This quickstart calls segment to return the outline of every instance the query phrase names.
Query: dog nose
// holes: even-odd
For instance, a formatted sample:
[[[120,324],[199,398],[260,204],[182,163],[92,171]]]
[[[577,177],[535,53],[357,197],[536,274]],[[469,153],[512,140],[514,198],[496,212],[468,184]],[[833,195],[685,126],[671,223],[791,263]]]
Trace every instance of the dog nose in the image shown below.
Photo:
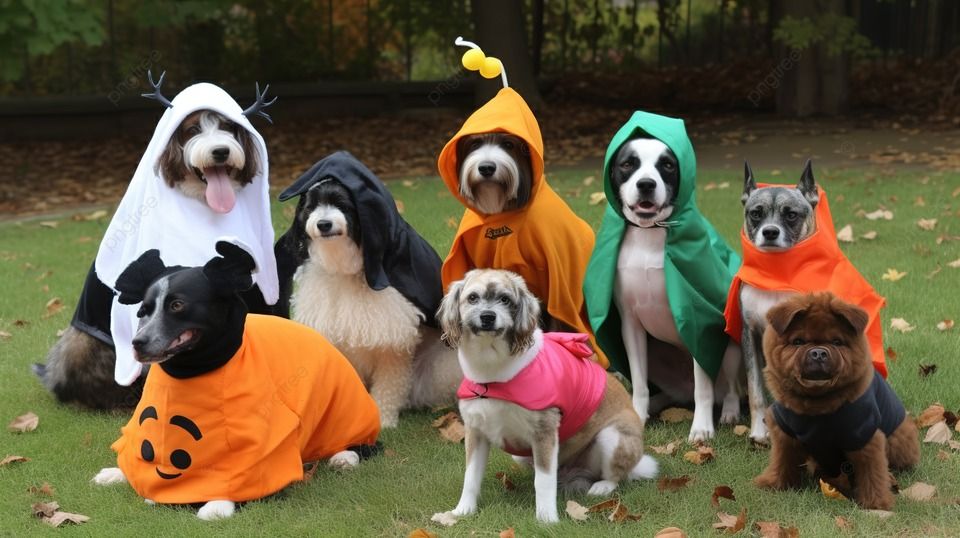
[[[780,229],[774,226],[769,226],[762,229],[762,234],[765,239],[772,240],[777,239],[780,234]]]
[[[230,151],[228,147],[223,146],[214,148],[211,152],[216,162],[221,163],[225,162],[229,156]]]
[[[642,178],[637,181],[637,188],[643,193],[650,193],[656,189],[656,183],[654,179],[648,178]]]
[[[480,314],[481,327],[485,330],[489,330],[493,329],[496,318],[496,313],[489,311],[485,311]]]
[[[483,177],[491,177],[496,171],[497,166],[496,163],[490,161],[481,162],[478,166],[478,170]]]
[[[138,353],[143,351],[147,343],[147,338],[141,336],[137,336],[132,340],[132,344],[134,348]]]
[[[317,227],[321,233],[325,233],[330,232],[333,226],[332,221],[328,220],[319,220],[317,223]]]
[[[825,362],[829,356],[829,354],[827,350],[821,347],[815,347],[807,351],[807,358],[812,361],[820,363]]]

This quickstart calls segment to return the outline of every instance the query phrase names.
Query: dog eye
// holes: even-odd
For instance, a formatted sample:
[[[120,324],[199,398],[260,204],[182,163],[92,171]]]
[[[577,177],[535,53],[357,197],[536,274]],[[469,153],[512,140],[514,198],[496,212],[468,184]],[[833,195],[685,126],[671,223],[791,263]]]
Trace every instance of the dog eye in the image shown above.
[[[792,345],[798,346],[802,346],[806,343],[804,339],[800,338],[796,338],[792,341]]]
[[[758,222],[762,219],[763,215],[763,211],[758,208],[749,211],[748,215],[751,221]]]
[[[834,338],[831,343],[833,345],[837,347],[843,346],[844,344],[843,340],[842,340],[838,338]]]
[[[631,158],[621,162],[619,165],[620,169],[627,170],[632,169],[635,165],[635,161]]]
[[[502,305],[508,306],[512,305],[512,301],[509,297],[505,296],[501,296],[499,299],[499,303],[504,304]]]
[[[467,299],[468,303],[472,304],[476,304],[479,300],[479,295],[476,293],[472,293],[468,295]]]
[[[675,169],[675,164],[669,161],[665,161],[662,166],[664,170],[668,172],[673,172]]]
[[[169,305],[169,310],[174,313],[181,312],[185,307],[185,302],[178,299],[174,299]]]
[[[790,222],[794,222],[796,221],[798,217],[798,213],[794,211],[787,211],[784,216],[787,221]]]
[[[502,147],[507,150],[511,150],[514,149],[514,144],[512,141],[508,140],[504,140],[501,144]]]
[[[474,139],[476,140],[471,141],[468,146],[470,150],[475,150],[481,147],[482,143],[482,140],[478,139]]]
[[[186,130],[187,134],[194,135],[198,134],[202,131],[199,125],[190,125]]]

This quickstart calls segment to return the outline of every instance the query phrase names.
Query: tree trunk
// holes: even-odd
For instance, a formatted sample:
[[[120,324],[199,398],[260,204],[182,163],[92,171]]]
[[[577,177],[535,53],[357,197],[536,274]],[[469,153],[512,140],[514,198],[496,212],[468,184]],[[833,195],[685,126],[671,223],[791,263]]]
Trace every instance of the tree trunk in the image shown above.
[[[476,35],[475,42],[483,49],[486,54],[500,59],[506,69],[510,86],[523,96],[529,106],[535,110],[542,107],[543,101],[538,88],[527,43],[524,19],[522,15],[521,3],[514,0],[471,0],[471,6]],[[501,78],[499,77],[478,84],[476,97],[478,104],[486,102],[502,88]]]
[[[531,37],[532,45],[531,49],[532,59],[532,67],[534,76],[539,77],[541,73],[542,55],[542,49],[544,38],[544,4],[545,0],[533,0],[532,5],[532,26]]]

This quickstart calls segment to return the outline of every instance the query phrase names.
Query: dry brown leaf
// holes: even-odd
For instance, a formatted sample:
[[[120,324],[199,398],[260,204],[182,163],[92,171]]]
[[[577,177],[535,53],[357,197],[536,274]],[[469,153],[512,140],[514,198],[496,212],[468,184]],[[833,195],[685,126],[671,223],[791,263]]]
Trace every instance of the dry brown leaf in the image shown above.
[[[620,503],[619,499],[614,498],[595,504],[588,508],[588,513],[593,513],[600,512],[616,508]]]
[[[888,280],[886,281],[896,282],[900,280],[906,276],[908,272],[901,272],[894,268],[888,268],[885,273],[881,276],[882,280]]]
[[[937,422],[930,427],[923,440],[924,443],[945,444],[952,438],[952,432],[945,422]]]
[[[863,512],[873,515],[881,519],[887,519],[895,514],[891,511],[869,509],[871,510],[863,510]]]
[[[407,188],[411,188],[416,184],[415,181],[407,179],[407,180],[400,181],[402,185]]]
[[[897,353],[892,347],[887,347],[885,351],[885,354],[888,359],[895,362],[898,358],[898,354]]]
[[[658,454],[665,455],[672,455],[676,453],[681,445],[681,441],[673,441],[664,445],[656,445],[648,447],[653,451]]]
[[[841,242],[854,242],[854,237],[852,225],[848,224],[841,228],[837,233],[837,240]]]
[[[948,266],[952,268],[960,268],[960,258],[957,258],[959,259],[947,263]]]
[[[36,494],[43,495],[52,496],[55,494],[55,490],[53,486],[47,482],[43,482],[41,486],[30,486],[27,491],[32,494]]]
[[[704,191],[709,191],[713,190],[717,188],[717,184],[714,182],[709,182],[704,185]]]
[[[675,423],[693,420],[693,413],[691,410],[683,408],[672,407],[663,410],[659,416],[660,420],[669,423]]]
[[[438,535],[427,530],[422,528],[419,528],[412,531],[408,536],[408,538],[438,538]]]
[[[689,462],[697,465],[701,465],[714,459],[715,455],[714,449],[711,447],[702,445],[697,447],[697,449],[693,451],[689,451],[684,454],[683,459]]]
[[[953,450],[956,451],[960,451],[960,441],[952,440],[954,439],[949,439],[947,442],[948,447]]]
[[[900,490],[900,495],[904,496],[912,500],[923,502],[931,500],[936,496],[937,490],[936,486],[921,482],[917,482],[906,488]]]
[[[8,332],[0,330],[0,340],[7,340],[11,338],[13,336]]]
[[[398,199],[394,201],[396,206],[397,212],[401,215],[405,213],[405,205],[403,201]]]
[[[744,529],[746,525],[746,515],[747,511],[745,507],[743,507],[737,517],[723,512],[718,512],[717,515],[719,522],[713,523],[713,528],[718,529],[723,529],[726,534],[734,534]]]
[[[674,527],[669,527],[660,530],[655,534],[655,538],[687,538],[687,536],[680,528]]]
[[[759,521],[754,524],[754,527],[762,538],[786,538],[799,537],[799,530],[795,527],[782,527],[778,522],[766,521]]]
[[[931,426],[939,422],[944,421],[944,416],[945,408],[938,403],[936,403],[929,406],[925,409],[917,416],[916,421],[918,427],[923,428]]]
[[[57,511],[52,516],[41,518],[44,522],[54,527],[59,527],[65,523],[81,524],[89,520],[89,517],[84,515]]]
[[[909,324],[905,319],[901,318],[892,318],[891,320],[890,327],[895,330],[904,333],[912,331],[915,327]]]
[[[723,485],[715,487],[711,500],[711,504],[716,508],[719,508],[719,499],[723,498],[736,501],[736,499],[732,489],[728,486]]]
[[[511,491],[515,490],[516,486],[505,472],[499,471],[495,473],[495,478],[499,481],[506,490]]]
[[[598,205],[606,201],[606,194],[602,191],[597,191],[599,192],[594,192],[589,195],[589,205]]]
[[[459,223],[456,218],[452,217],[448,217],[445,222],[447,227],[451,229],[457,229],[459,225]]]
[[[456,524],[459,520],[452,513],[448,511],[449,512],[436,513],[431,517],[431,521],[435,522],[443,526],[450,527]]]
[[[40,517],[51,517],[59,508],[58,502],[54,501],[48,502],[38,502],[32,504],[32,510],[35,516]]]
[[[566,513],[573,519],[579,521],[584,521],[588,519],[588,509],[576,502],[568,499],[566,506]]]
[[[14,455],[6,455],[0,462],[0,467],[10,464],[15,463],[22,463],[30,461],[30,459],[22,456]]]
[[[863,216],[869,220],[877,220],[881,219],[886,220],[892,220],[894,217],[892,212],[888,210],[882,209],[878,209],[874,211],[869,213],[865,213]]]
[[[628,509],[625,505],[618,501],[616,506],[608,516],[608,520],[613,522],[620,523],[627,521],[635,521],[639,520],[643,517],[638,514],[630,514]]]
[[[916,207],[923,207],[927,205],[923,196],[917,196],[914,201],[913,205]]]
[[[500,532],[499,534],[499,538],[515,538],[515,532],[513,528],[511,527]]]
[[[109,213],[105,210],[98,210],[88,214],[82,216],[83,220],[90,221],[105,218]]]
[[[737,436],[742,437],[748,434],[750,430],[750,427],[743,425],[736,425],[733,429],[733,434]]]
[[[17,433],[22,433],[32,431],[38,428],[39,418],[34,412],[30,412],[17,417],[8,424],[8,430]]]
[[[868,240],[875,240],[878,235],[877,231],[873,230],[866,232],[860,236],[862,238]]]
[[[45,306],[46,312],[43,317],[48,318],[58,313],[62,310],[64,306],[62,301],[59,297],[54,297],[47,302]]]
[[[658,491],[662,492],[667,491],[675,491],[684,488],[693,479],[688,475],[683,475],[675,478],[664,477],[658,478],[657,487]]]
[[[585,186],[590,186],[595,180],[595,176],[588,176],[582,180],[582,185]]]
[[[54,229],[58,227],[59,223],[58,221],[40,221],[38,226]]]
[[[842,516],[835,516],[835,524],[837,528],[844,530],[853,530],[853,524],[848,520]]]
[[[920,377],[927,377],[935,373],[938,368],[936,364],[919,364],[919,373]]]
[[[955,324],[954,320],[950,319],[946,319],[937,323],[936,328],[940,331],[945,331],[953,328]]]
[[[434,428],[438,429],[439,433],[442,438],[451,442],[458,443],[462,442],[465,436],[464,425],[460,416],[455,412],[452,411],[434,420],[432,424]]]
[[[950,453],[942,449],[939,449],[936,456],[939,461],[946,461],[950,459],[951,455]]]
[[[922,219],[922,218],[917,221],[917,226],[924,230],[930,231],[934,229],[939,219]]]
[[[718,189],[722,189],[720,190],[726,189],[730,187],[730,182],[722,182],[718,184]]]

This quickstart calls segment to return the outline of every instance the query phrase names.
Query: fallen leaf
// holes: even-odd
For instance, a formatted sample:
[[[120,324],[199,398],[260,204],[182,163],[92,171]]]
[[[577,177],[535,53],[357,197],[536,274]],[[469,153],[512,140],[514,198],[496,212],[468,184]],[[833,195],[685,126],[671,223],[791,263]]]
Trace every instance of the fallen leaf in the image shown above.
[[[682,408],[672,407],[663,410],[659,416],[660,420],[669,423],[675,423],[693,420],[693,413],[691,410]]]
[[[842,516],[835,516],[835,524],[837,528],[844,530],[853,530],[853,524],[848,520]]]
[[[952,440],[954,439],[949,439],[947,442],[948,447],[952,450],[956,451],[960,451],[960,441]]]
[[[89,236],[81,236],[76,239],[75,242],[79,244],[91,242],[93,241],[93,237]]]
[[[937,323],[936,328],[940,331],[945,331],[953,328],[955,324],[953,319],[946,319]]]
[[[46,310],[46,314],[42,317],[48,318],[58,313],[62,310],[64,306],[62,301],[59,297],[54,297],[47,302],[45,306]]]
[[[59,223],[60,222],[54,221],[41,221],[38,226],[54,229],[58,227]]]
[[[841,228],[837,233],[837,240],[841,242],[854,242],[854,238],[852,225],[848,224]]]
[[[959,259],[947,263],[948,266],[952,268],[960,268],[960,258],[957,258]]]
[[[900,490],[900,495],[904,496],[912,500],[923,502],[933,499],[937,492],[936,486],[921,482],[917,482],[906,488]]]
[[[686,452],[683,457],[684,460],[697,465],[701,465],[714,459],[715,455],[713,447],[702,445],[695,450]]]
[[[919,373],[920,377],[927,377],[937,372],[937,364],[919,364]]]
[[[869,220],[877,220],[881,219],[886,220],[893,220],[893,214],[891,211],[883,209],[878,209],[874,211],[869,213],[865,213],[863,216]]]
[[[749,426],[743,425],[736,425],[733,429],[734,435],[742,437],[748,434],[750,430]]]
[[[32,504],[32,510],[35,516],[40,517],[51,517],[59,508],[58,502],[54,501],[48,502],[38,502]]]
[[[452,513],[448,511],[449,512],[436,513],[431,517],[431,521],[435,522],[446,527],[450,527],[456,524],[458,520]]]
[[[589,205],[598,205],[606,201],[606,194],[602,190],[598,192],[594,192],[589,195]]]
[[[25,414],[17,417],[12,422],[8,424],[8,430],[17,433],[22,433],[32,431],[38,428],[39,418],[34,412],[29,412]]]
[[[13,322],[14,326],[22,328],[30,324],[27,320],[18,319]]]
[[[720,190],[726,189],[730,187],[730,182],[722,182],[718,185],[718,189],[722,189]]]
[[[674,441],[664,445],[656,445],[648,447],[653,451],[658,454],[665,455],[672,455],[676,453],[681,445],[681,441]]]
[[[775,169],[771,171],[771,175],[774,176],[778,176],[782,174],[782,171],[778,169]]]
[[[459,225],[458,221],[453,217],[448,217],[446,220],[446,226],[449,228],[453,229],[457,229]]]
[[[917,221],[917,226],[924,230],[930,231],[934,229],[937,223],[937,219],[922,219],[922,218]]]
[[[863,512],[873,515],[881,519],[886,519],[894,515],[892,511],[878,510],[870,510],[863,510]]]
[[[83,216],[83,220],[87,220],[88,221],[100,219],[106,217],[109,213],[105,210],[98,210],[91,213],[87,214]]]
[[[404,187],[409,188],[413,187],[416,183],[412,180],[407,179],[400,182]]]
[[[928,429],[923,441],[924,443],[945,444],[952,439],[952,432],[945,422],[937,422]]]
[[[951,456],[950,453],[942,449],[938,450],[938,451],[936,456],[939,461],[945,461],[949,460]]]
[[[419,528],[412,531],[408,536],[408,538],[438,538],[438,535],[427,530],[422,528]]]
[[[513,491],[516,487],[509,477],[505,472],[499,471],[495,473],[495,476],[505,489],[509,491]]]
[[[620,504],[619,500],[614,498],[595,504],[588,508],[588,513],[593,513],[600,512],[616,508],[616,506]]]
[[[13,336],[8,332],[0,330],[0,340],[7,340],[11,338]]]
[[[719,522],[713,524],[713,528],[725,530],[725,534],[734,534],[744,529],[746,524],[746,515],[747,511],[745,507],[743,507],[737,517],[723,512],[718,512],[717,515]]]
[[[875,240],[878,235],[877,231],[872,230],[867,232],[866,232],[860,236],[862,238],[868,240]]]
[[[847,497],[839,490],[831,484],[822,479],[819,479],[819,486],[822,494],[826,497],[831,499],[842,500],[847,500]]]
[[[32,494],[39,494],[43,495],[52,496],[55,494],[55,490],[52,485],[47,482],[43,482],[41,486],[30,486],[27,491]]]
[[[36,282],[39,282],[45,279],[53,274],[53,272],[49,270],[42,273],[38,276],[35,279]]]
[[[686,538],[686,534],[679,528],[675,527],[669,527],[660,530],[655,534],[655,538]]]
[[[582,180],[582,184],[585,186],[590,186],[595,180],[595,176],[588,176]]]
[[[778,522],[766,521],[759,521],[754,524],[754,527],[762,538],[786,538],[799,537],[799,530],[795,527],[791,527],[783,528]]]
[[[923,196],[917,196],[914,201],[913,205],[916,207],[923,207],[927,205]]]
[[[670,491],[675,491],[683,488],[693,479],[688,475],[683,475],[675,478],[661,477],[657,483],[657,489],[659,492]]]
[[[504,530],[499,533],[499,538],[515,538],[515,532],[513,528],[512,527],[505,530]]]
[[[929,406],[925,409],[917,416],[916,421],[918,427],[921,428],[929,427],[938,422],[944,421],[944,416],[945,408],[938,403],[936,403]]]
[[[885,351],[885,353],[886,357],[892,361],[896,361],[898,357],[898,355],[896,351],[891,347],[887,347]]]
[[[6,455],[0,462],[0,467],[13,463],[21,463],[30,461],[30,459],[22,456],[12,455]]]
[[[906,333],[912,331],[915,327],[909,324],[905,319],[901,318],[893,318],[891,320],[890,327],[895,330]]]
[[[434,420],[432,424],[434,428],[437,428],[442,438],[455,443],[459,443],[464,440],[465,434],[464,427],[461,417],[455,412],[452,411]]]
[[[89,520],[90,517],[79,514],[57,511],[50,517],[41,518],[44,522],[54,527],[59,527],[65,523],[81,524]]]
[[[403,201],[398,199],[394,201],[396,206],[397,212],[401,215],[405,213],[405,205]]]
[[[704,185],[704,191],[709,191],[713,190],[717,188],[717,184],[714,182],[708,182],[708,183]]]
[[[715,487],[711,500],[711,503],[715,508],[719,508],[719,499],[723,498],[735,501],[736,499],[732,489],[728,486],[723,485]]]
[[[907,272],[901,272],[893,268],[888,268],[881,278],[888,281],[895,282],[900,280],[907,275]]]
[[[566,506],[566,513],[573,519],[579,521],[584,521],[588,519],[588,509],[576,502],[568,499]]]

